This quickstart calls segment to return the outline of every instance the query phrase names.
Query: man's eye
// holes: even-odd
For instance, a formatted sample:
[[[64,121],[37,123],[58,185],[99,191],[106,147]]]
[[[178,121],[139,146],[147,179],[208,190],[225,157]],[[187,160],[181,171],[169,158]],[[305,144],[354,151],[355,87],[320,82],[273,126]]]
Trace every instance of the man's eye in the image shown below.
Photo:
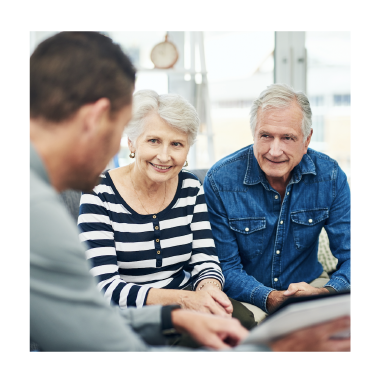
[[[260,137],[266,138],[270,136],[269,135],[264,134]]]

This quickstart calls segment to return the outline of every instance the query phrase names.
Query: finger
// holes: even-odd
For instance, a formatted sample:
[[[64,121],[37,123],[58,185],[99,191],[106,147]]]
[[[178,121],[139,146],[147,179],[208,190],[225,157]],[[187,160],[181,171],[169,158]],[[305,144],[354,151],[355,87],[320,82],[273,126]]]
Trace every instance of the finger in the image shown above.
[[[350,328],[350,317],[346,316],[319,325],[315,327],[321,326],[321,330],[320,333],[329,338],[335,334],[345,331]]]
[[[224,307],[219,304],[219,303],[214,301],[214,299],[211,299],[208,305],[208,307],[212,314],[225,317],[229,316],[231,315],[227,313]]]
[[[249,335],[249,330],[248,330],[244,327],[241,324],[238,320],[234,318],[233,320],[236,320],[236,327],[232,328],[229,332],[229,336],[235,339],[239,342],[244,339]]]
[[[317,334],[321,340],[325,340],[328,341],[333,335],[346,330],[351,327],[351,317],[340,317],[342,318],[335,319],[331,321],[322,323],[314,326],[302,329],[309,334]]]
[[[209,292],[209,293],[215,301],[216,301],[224,307],[224,308],[230,306],[231,304],[231,302],[228,297],[223,291],[217,290],[216,289]]]
[[[224,340],[226,343],[233,347],[240,343],[242,340],[246,338],[249,333],[250,332],[246,329],[237,321],[238,323],[229,330],[228,330],[226,338]],[[234,317],[233,320],[235,320]]]
[[[233,310],[233,308],[232,304],[230,300],[224,292],[218,291],[219,292],[214,292],[211,294],[210,294],[214,300],[222,306],[228,314],[232,314]]]
[[[351,350],[351,342],[350,338],[347,338],[345,339],[329,340],[329,347],[331,351],[340,352],[347,352]]]
[[[225,306],[225,310],[227,313],[228,314],[232,316],[233,310],[233,306],[231,302],[230,305],[226,307]]]
[[[284,296],[288,296],[293,295],[299,290],[298,286],[295,284],[290,284],[288,288],[283,294]]]

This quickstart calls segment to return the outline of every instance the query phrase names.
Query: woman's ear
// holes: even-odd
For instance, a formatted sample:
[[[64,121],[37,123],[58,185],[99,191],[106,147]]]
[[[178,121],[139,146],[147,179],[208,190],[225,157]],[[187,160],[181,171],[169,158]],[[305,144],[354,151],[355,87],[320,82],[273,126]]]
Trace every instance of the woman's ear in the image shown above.
[[[133,152],[135,149],[133,145],[133,144],[129,138],[128,139],[128,145],[130,152]]]

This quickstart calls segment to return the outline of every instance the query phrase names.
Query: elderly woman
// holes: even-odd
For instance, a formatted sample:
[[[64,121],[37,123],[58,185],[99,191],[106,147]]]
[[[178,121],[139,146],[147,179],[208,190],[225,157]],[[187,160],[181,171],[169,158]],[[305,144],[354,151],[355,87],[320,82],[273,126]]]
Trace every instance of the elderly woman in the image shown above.
[[[184,308],[230,317],[233,311],[231,301],[222,290],[224,281],[213,239],[202,185],[195,175],[182,168],[187,165],[187,157],[190,147],[195,141],[200,121],[194,107],[181,96],[172,94],[159,95],[150,89],[134,93],[134,117],[126,129],[131,156],[136,159],[132,164],[105,172],[92,194],[82,194],[78,224],[81,232],[80,239],[88,244],[87,256],[92,266],[91,272],[97,279],[106,299],[113,302],[122,308],[158,304],[179,304]],[[245,325],[250,328],[255,324],[253,314],[249,320]],[[245,308],[240,303],[236,309]]]

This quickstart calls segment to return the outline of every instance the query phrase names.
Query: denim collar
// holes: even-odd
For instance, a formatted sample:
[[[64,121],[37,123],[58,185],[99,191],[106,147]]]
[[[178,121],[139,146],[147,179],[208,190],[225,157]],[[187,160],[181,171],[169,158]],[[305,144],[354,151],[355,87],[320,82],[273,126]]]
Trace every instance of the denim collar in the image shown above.
[[[261,183],[267,187],[269,185],[264,172],[263,172],[258,163],[253,151],[253,144],[248,148],[248,153],[247,168],[243,183],[246,185],[253,185]],[[306,153],[302,158],[300,162],[293,170],[291,179],[289,185],[294,183],[298,183],[301,179],[302,175],[311,174],[316,175],[315,165],[310,156]]]

